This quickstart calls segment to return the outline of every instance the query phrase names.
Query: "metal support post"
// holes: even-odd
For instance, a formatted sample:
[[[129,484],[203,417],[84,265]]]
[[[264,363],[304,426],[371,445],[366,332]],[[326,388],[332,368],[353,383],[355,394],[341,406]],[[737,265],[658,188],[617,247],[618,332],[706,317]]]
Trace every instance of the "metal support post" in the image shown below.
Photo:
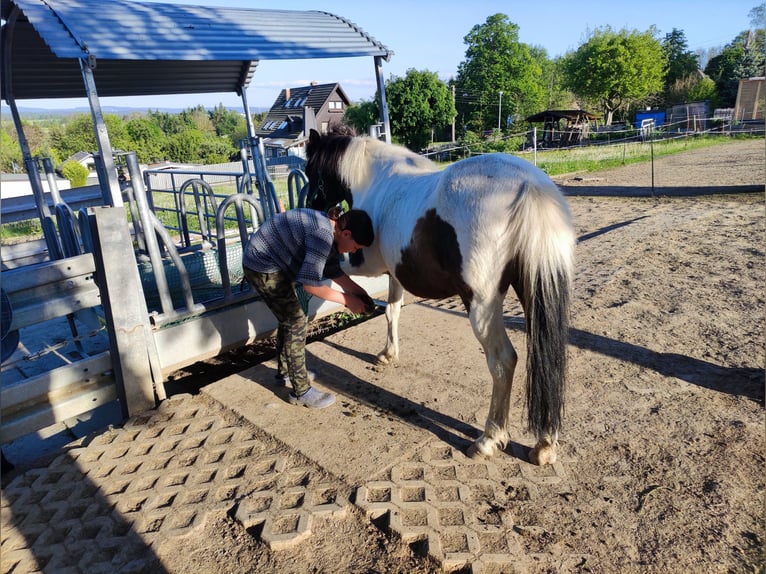
[[[123,202],[111,145],[97,93],[93,70],[95,66],[95,58],[90,56],[80,59],[80,66],[85,85],[86,93],[90,105],[98,151],[101,157],[103,170],[98,170],[99,181],[105,205],[116,206],[122,206]]]
[[[380,56],[374,56],[375,68],[375,73],[378,91],[380,114],[380,119],[383,125],[384,133],[384,141],[387,143],[392,143],[390,128],[390,123],[385,90],[385,83],[382,64],[384,58]]]
[[[110,341],[110,349],[123,417],[128,417],[155,407],[155,392],[157,400],[165,398],[165,394],[159,362],[142,287],[135,259],[124,207],[92,207],[89,212],[90,227],[94,241],[95,268]]]

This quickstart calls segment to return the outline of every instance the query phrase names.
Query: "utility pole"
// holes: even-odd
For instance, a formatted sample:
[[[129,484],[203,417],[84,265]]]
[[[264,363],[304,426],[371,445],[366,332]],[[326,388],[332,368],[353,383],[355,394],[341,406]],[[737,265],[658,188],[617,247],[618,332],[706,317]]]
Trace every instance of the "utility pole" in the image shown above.
[[[451,141],[454,143],[456,140],[456,127],[455,123],[456,119],[456,114],[452,120],[452,136]],[[453,82],[452,87],[453,109],[456,109],[456,100],[455,85]]]
[[[501,120],[502,100],[503,92],[501,89],[499,92],[499,99],[498,120],[498,130],[502,129],[501,128]]]

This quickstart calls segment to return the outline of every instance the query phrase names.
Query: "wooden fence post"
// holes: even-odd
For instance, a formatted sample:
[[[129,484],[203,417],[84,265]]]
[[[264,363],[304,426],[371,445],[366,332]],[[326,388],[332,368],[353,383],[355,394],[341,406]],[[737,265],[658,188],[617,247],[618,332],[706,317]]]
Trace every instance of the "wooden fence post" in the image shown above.
[[[144,296],[124,207],[95,207],[89,209],[89,220],[93,237],[96,274],[107,324],[112,359],[123,416],[128,417],[156,406],[155,385],[157,398],[165,398],[164,389]]]

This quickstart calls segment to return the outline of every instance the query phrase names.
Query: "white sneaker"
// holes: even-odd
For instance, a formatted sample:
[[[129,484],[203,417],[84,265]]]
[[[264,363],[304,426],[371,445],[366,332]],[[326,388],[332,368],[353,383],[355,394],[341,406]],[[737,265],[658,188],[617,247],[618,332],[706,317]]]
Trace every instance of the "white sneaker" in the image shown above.
[[[318,391],[314,387],[310,387],[308,391],[301,396],[297,396],[291,393],[289,397],[289,403],[296,405],[302,405],[308,408],[320,409],[328,407],[335,403],[336,399],[335,395],[331,393]]]
[[[290,377],[287,375],[280,377],[279,375],[275,375],[275,378],[282,381],[285,387],[292,388]],[[307,376],[309,383],[314,381],[319,377],[319,372],[314,370],[307,370]]]

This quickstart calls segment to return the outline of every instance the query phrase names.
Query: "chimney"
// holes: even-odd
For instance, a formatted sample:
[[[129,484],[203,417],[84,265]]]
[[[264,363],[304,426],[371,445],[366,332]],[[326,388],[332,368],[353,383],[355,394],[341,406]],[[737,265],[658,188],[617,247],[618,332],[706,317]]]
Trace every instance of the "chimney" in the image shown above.
[[[288,88],[285,88],[285,100],[286,102],[289,101],[291,94],[291,90],[288,86]]]

